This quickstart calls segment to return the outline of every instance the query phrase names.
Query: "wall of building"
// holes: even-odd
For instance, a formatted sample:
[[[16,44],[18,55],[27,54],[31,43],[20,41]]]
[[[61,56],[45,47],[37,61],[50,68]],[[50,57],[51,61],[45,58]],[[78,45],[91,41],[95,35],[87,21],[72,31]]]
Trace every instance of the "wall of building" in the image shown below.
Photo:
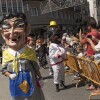
[[[100,24],[100,0],[87,0],[89,3],[90,16],[95,18],[98,24]]]
[[[3,14],[9,13],[14,12],[12,13],[19,12],[24,12],[23,9],[24,11],[23,6],[23,1],[21,0],[0,0],[0,12]]]
[[[28,21],[32,26],[33,29],[37,28],[38,26],[41,30],[41,27],[49,25],[49,23],[52,19],[53,20],[57,21],[57,23],[66,27],[70,30],[73,30],[73,27],[79,26],[83,24],[84,24],[84,20],[86,22],[88,20],[89,14],[89,8],[88,8],[89,6],[87,2],[84,3],[86,4],[81,3],[78,5],[73,6],[73,5],[70,7],[66,7],[63,9],[61,9],[53,11],[47,13],[41,14],[40,1],[25,0],[23,3],[22,0],[0,0],[1,1],[0,4],[0,9],[1,13],[0,14],[4,13],[3,11],[5,10],[5,13],[8,13],[11,11],[14,12],[12,11],[16,12],[21,11],[25,13],[28,19]],[[68,2],[70,2],[74,4],[75,4],[76,1],[77,3],[81,1],[82,0],[69,0]],[[67,4],[67,2],[65,3]]]
[[[49,23],[52,19],[53,20],[57,21],[57,23],[62,25],[69,26],[71,28],[72,26],[76,26],[84,23],[84,21],[86,21],[88,19],[89,13],[88,3],[78,6],[72,7],[74,6],[67,8],[63,9],[50,12],[42,14],[41,15],[40,2],[34,1],[35,2],[28,1],[27,2],[23,2],[25,3],[24,6],[25,12],[28,18],[30,23],[32,23],[30,24],[34,26],[49,25]],[[32,8],[37,8],[38,14],[36,16],[32,16],[31,11]],[[78,21],[79,20],[81,21]]]
[[[97,15],[98,23],[100,26],[100,0],[98,0],[96,1],[97,11]]]

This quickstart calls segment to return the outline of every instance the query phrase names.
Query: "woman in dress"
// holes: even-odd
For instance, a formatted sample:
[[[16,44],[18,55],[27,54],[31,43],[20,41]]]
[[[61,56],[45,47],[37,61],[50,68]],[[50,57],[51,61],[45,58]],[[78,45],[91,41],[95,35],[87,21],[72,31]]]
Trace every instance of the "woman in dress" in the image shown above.
[[[6,76],[9,77],[10,91],[11,96],[11,100],[45,100],[44,96],[40,87],[40,86],[44,84],[42,84],[42,76],[41,76],[37,62],[37,60],[35,50],[32,49],[28,47],[26,43],[27,39],[27,36],[29,32],[30,27],[29,26],[27,22],[27,20],[25,14],[21,13],[16,13],[18,14],[10,14],[6,16],[3,17],[1,26],[2,28],[2,33],[1,33],[3,38],[8,46],[8,48],[7,49],[3,51],[2,69],[2,73]],[[37,86],[37,79],[39,79],[39,83]]]

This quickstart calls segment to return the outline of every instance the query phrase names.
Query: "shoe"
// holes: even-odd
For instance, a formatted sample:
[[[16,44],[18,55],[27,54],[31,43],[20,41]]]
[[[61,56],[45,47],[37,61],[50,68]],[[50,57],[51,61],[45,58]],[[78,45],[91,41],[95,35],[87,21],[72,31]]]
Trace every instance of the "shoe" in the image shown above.
[[[56,92],[59,92],[60,91],[59,86],[59,84],[55,84],[56,88]]]
[[[68,88],[67,87],[64,83],[64,81],[61,81],[60,83],[60,87],[64,88]]]

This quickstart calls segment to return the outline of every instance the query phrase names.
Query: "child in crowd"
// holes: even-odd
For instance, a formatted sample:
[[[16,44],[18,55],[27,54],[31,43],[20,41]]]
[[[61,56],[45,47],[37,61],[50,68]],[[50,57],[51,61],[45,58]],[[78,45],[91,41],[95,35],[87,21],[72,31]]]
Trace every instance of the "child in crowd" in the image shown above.
[[[47,54],[48,56],[48,52],[47,47],[44,43],[43,45],[43,39],[39,38],[41,39],[38,39],[36,45],[36,49],[35,49],[37,53],[38,58],[40,67],[46,68],[46,66],[48,63],[46,57]]]

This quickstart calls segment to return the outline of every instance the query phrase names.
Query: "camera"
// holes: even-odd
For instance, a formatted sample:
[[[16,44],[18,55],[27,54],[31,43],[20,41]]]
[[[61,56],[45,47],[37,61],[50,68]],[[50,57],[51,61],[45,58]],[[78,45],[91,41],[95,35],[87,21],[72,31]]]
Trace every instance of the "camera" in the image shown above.
[[[92,39],[92,37],[93,36],[89,35],[86,37]]]

